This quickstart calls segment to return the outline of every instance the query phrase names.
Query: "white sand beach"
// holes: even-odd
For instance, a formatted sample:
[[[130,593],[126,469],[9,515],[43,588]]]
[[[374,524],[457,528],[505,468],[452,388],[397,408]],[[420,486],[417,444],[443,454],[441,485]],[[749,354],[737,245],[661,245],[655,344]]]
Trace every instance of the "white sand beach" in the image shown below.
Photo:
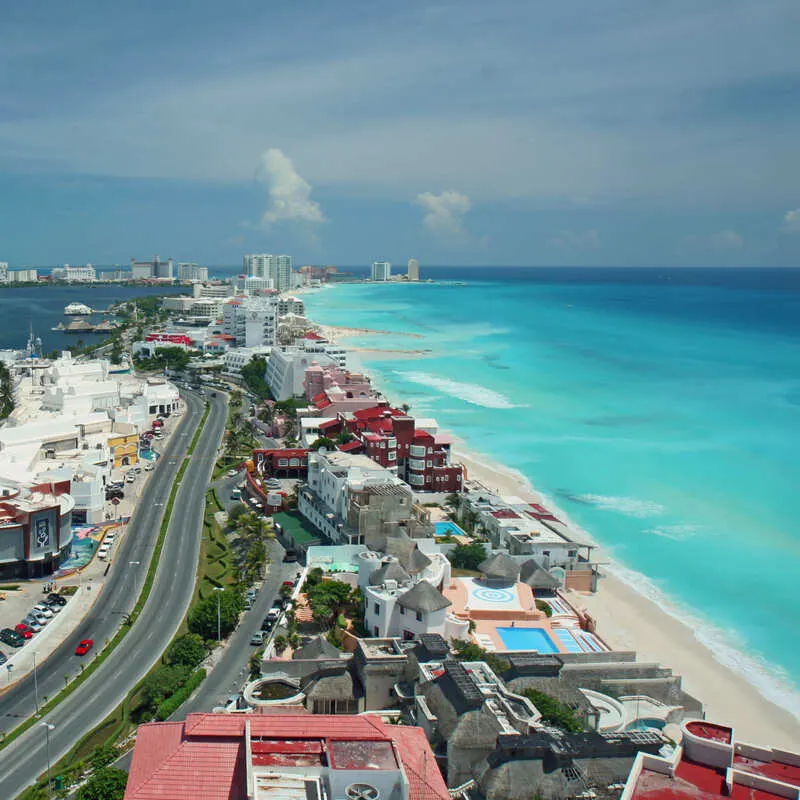
[[[796,750],[800,748],[800,719],[768,700],[741,675],[717,661],[708,647],[697,639],[692,628],[631,587],[614,574],[614,564],[610,563],[595,595],[569,592],[567,596],[573,605],[587,609],[597,622],[598,633],[614,649],[636,651],[639,660],[660,662],[682,676],[684,689],[704,703],[707,718],[734,727],[739,740]],[[521,474],[469,452],[457,440],[453,457],[467,467],[469,477],[502,494],[517,496],[535,502],[546,502]],[[601,553],[597,557],[600,562],[608,561]]]
[[[639,660],[660,662],[682,677],[684,689],[704,703],[707,718],[734,726],[738,740],[786,748],[796,751],[800,749],[800,717],[768,700],[739,672],[717,661],[708,646],[698,639],[692,627],[621,579],[624,569],[596,550],[595,555],[601,563],[607,563],[598,592],[592,595],[569,592],[569,599],[576,606],[586,608],[596,620],[599,635],[613,648],[635,651]],[[552,506],[545,498],[538,494],[524,475],[481,455],[469,451],[464,442],[454,436],[454,459],[464,464],[468,472],[468,477],[501,494],[515,496]],[[420,355],[397,351],[350,348],[353,352],[353,367],[369,375],[359,356],[416,358]],[[404,335],[364,329],[322,326],[325,335],[335,341],[356,335],[381,334],[398,336],[394,343],[401,343]],[[559,515],[564,517],[559,509],[552,508]]]

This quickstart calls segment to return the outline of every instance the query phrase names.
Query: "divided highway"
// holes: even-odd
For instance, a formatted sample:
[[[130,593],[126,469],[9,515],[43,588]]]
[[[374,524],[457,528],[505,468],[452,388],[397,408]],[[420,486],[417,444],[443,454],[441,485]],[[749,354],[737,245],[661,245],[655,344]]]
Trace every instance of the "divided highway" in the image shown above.
[[[125,638],[92,676],[41,721],[54,726],[50,733],[50,761],[55,764],[77,741],[104,719],[156,662],[178,628],[186,612],[194,590],[206,493],[227,419],[227,398],[223,393],[209,399],[210,413],[178,490],[159,565],[148,601]],[[54,697],[64,685],[64,673],[76,673],[75,647],[82,638],[94,638],[99,650],[115,634],[125,616],[135,605],[160,528],[170,490],[205,408],[204,400],[192,392],[186,393],[187,411],[165,449],[140,498],[133,519],[115,557],[107,582],[94,607],[70,636],[38,669],[39,696]],[[44,728],[37,724],[0,752],[0,798],[14,798],[48,768]],[[0,729],[10,730],[34,712],[32,675],[0,697]]]

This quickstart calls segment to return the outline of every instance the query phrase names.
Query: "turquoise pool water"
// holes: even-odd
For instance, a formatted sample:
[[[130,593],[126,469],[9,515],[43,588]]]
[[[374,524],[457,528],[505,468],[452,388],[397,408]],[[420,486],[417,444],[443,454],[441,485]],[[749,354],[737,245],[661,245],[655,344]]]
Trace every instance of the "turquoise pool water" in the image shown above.
[[[653,728],[661,730],[665,727],[665,721],[660,719],[642,718],[628,724],[625,728],[625,730],[638,730],[653,729]]]
[[[458,525],[451,521],[434,522],[435,532],[436,536],[444,536],[449,535],[453,536],[458,535],[466,535],[465,532]]]
[[[507,650],[535,650],[541,653],[556,653],[560,651],[549,635],[545,630],[538,628],[498,627],[496,629],[502,640]]]

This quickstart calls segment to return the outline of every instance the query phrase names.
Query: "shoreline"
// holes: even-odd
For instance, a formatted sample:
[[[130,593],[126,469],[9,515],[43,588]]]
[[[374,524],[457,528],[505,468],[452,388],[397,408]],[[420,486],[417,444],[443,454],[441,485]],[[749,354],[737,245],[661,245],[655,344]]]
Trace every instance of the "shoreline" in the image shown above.
[[[612,648],[636,651],[639,661],[657,661],[681,676],[684,689],[702,702],[708,719],[735,727],[739,739],[760,744],[796,749],[800,738],[800,716],[786,709],[764,694],[757,685],[739,670],[721,662],[717,656],[720,650],[727,649],[728,660],[745,667],[745,655],[715,643],[713,648],[699,638],[701,624],[666,596],[652,597],[638,583],[638,576],[647,583],[647,578],[604,556],[604,549],[598,544],[598,558],[609,565],[601,571],[602,578],[596,595],[564,592],[570,602],[588,611],[597,621],[598,633]],[[542,503],[592,542],[596,543],[591,535],[572,523],[567,515],[549,498],[538,492],[527,477],[515,470],[471,450],[460,437],[454,434],[454,458],[467,467],[468,478],[506,495],[515,495]],[[359,356],[372,355],[382,358],[412,358],[420,356],[396,355],[399,351],[347,347],[353,357],[355,370],[374,378]],[[320,326],[333,341],[363,334],[387,334],[391,332],[342,327]],[[769,665],[758,665],[768,678]]]

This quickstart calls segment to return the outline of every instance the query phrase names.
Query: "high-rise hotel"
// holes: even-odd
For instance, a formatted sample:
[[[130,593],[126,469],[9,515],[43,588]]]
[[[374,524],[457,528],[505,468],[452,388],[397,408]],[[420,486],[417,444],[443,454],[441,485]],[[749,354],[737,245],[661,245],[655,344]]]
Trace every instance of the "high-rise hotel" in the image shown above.
[[[272,287],[280,292],[286,291],[291,288],[292,262],[292,257],[288,255],[256,254],[248,254],[243,257],[243,266],[245,275],[272,280]]]
[[[371,269],[371,281],[378,281],[382,282],[389,281],[391,276],[391,264],[387,261],[373,261]]]

